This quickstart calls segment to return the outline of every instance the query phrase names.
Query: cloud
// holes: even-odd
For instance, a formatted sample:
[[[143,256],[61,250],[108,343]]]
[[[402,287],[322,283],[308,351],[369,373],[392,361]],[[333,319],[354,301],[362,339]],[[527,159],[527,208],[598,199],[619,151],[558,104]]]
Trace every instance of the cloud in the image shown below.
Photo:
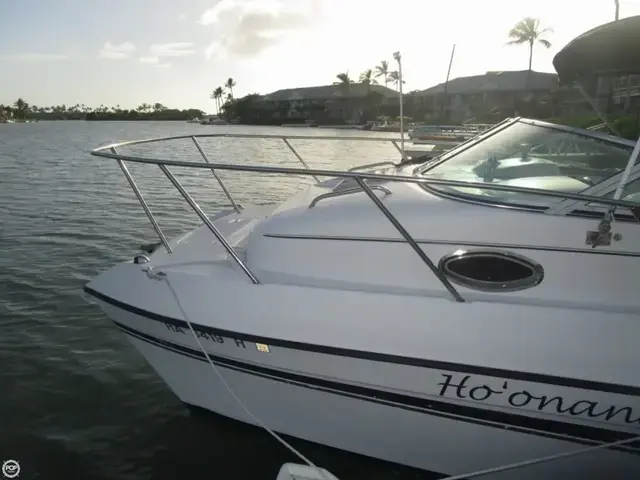
[[[140,57],[139,59],[140,63],[150,64],[155,66],[158,68],[170,68],[171,64],[167,62],[160,62],[160,58],[156,56],[147,56],[145,57]]]
[[[150,48],[151,55],[157,57],[176,57],[194,55],[196,51],[192,42],[177,42],[175,43],[160,44],[152,45]]]
[[[119,45],[114,45],[107,41],[103,46],[99,53],[100,57],[108,59],[123,59],[130,58],[135,50],[135,46],[129,42],[125,42]]]
[[[171,64],[167,62],[162,62],[161,59],[168,57],[180,57],[192,55],[196,53],[193,43],[187,42],[174,42],[176,43],[159,44],[151,45],[149,48],[149,55],[139,57],[140,64],[141,63],[154,65],[159,68],[170,68]]]
[[[243,8],[247,2],[243,2],[242,0],[221,0],[214,6],[204,11],[200,17],[198,23],[205,26],[214,24],[220,22],[220,17],[225,15],[228,12],[232,12]]]
[[[0,59],[4,60],[15,61],[36,62],[59,61],[64,60],[68,60],[69,56],[62,54],[43,53],[33,52],[27,53],[15,54],[0,56]]]
[[[254,56],[280,40],[287,32],[306,27],[311,23],[314,13],[318,4],[318,0],[298,0],[294,2],[283,0],[221,0],[215,6],[204,11],[201,15],[198,24],[205,26],[214,26],[216,39],[205,49],[205,58],[222,57],[229,55],[240,57],[249,57]]]

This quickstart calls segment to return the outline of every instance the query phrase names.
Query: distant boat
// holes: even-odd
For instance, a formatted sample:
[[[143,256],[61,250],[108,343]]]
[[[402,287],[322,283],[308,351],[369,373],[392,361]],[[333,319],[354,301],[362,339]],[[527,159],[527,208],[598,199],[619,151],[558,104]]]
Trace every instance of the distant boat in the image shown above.
[[[197,117],[196,117],[192,119],[188,119],[187,122],[188,123],[201,123],[201,120]]]
[[[210,116],[212,117],[207,117],[203,118],[200,122],[200,124],[205,125],[227,125],[230,123],[229,122],[216,116]]]

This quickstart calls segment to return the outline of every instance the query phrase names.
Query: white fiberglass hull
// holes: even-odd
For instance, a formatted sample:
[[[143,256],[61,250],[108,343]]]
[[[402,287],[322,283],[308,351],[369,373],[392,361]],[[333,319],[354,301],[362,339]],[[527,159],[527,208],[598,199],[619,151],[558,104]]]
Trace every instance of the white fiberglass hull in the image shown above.
[[[640,386],[637,381],[637,309],[609,307],[601,289],[580,289],[592,295],[569,302],[529,300],[512,296],[502,302],[465,293],[471,301],[459,304],[445,294],[408,288],[395,290],[373,285],[377,280],[400,286],[405,278],[411,279],[415,260],[405,257],[403,244],[324,241],[277,239],[258,229],[266,216],[286,221],[286,213],[273,213],[273,207],[251,207],[238,214],[210,218],[262,281],[254,286],[203,226],[170,244],[174,252],[155,251],[147,264],[121,263],[101,274],[85,287],[182,401],[247,423],[256,424],[239,405],[205,359],[184,318],[192,322],[201,342],[234,392],[261,421],[275,431],[360,454],[444,474],[459,475],[640,436]],[[492,479],[583,478],[635,479],[640,477],[640,441],[485,476]],[[592,271],[617,266],[621,276],[634,258],[572,252],[573,289],[594,276],[576,274],[578,267]],[[365,281],[356,289],[354,280],[320,284],[323,277],[352,270],[366,257],[385,260],[361,265]],[[554,282],[568,268],[553,270],[555,253],[530,247],[524,254],[536,256],[547,268],[546,283]],[[458,246],[447,244],[423,246],[435,259]],[[634,294],[613,284],[610,289],[633,307]],[[328,259],[327,248],[342,261],[310,266],[301,262]],[[426,285],[431,278],[420,270],[415,276],[416,285]],[[536,290],[538,297],[557,294],[555,289],[542,289]],[[564,299],[574,294],[565,286]],[[252,248],[247,236],[257,236]],[[394,278],[394,265],[402,271]]]
[[[625,437],[624,433],[528,417],[521,404],[539,405],[541,393],[562,398],[564,408],[578,409],[575,393],[591,400],[603,397],[603,393],[505,378],[501,372],[502,389],[497,387],[496,377],[437,366],[406,365],[354,357],[347,351],[344,356],[269,345],[269,352],[250,335],[236,334],[196,325],[199,337],[224,379],[255,416],[276,431],[337,448],[439,473],[459,474],[571,451],[597,444],[596,437],[609,441]],[[156,316],[150,318],[109,302],[98,302],[182,401],[240,421],[255,424],[231,395],[204,357],[184,322]],[[608,449],[508,471],[488,477],[493,479],[576,478],[637,478],[640,462],[637,450]],[[414,385],[419,378],[432,394],[428,399],[400,387]],[[482,385],[492,385],[495,391],[485,403],[468,397],[482,398],[490,392]],[[350,377],[361,381],[335,381],[340,377]],[[557,405],[550,401],[548,408],[552,412]],[[595,406],[601,410],[609,404]]]

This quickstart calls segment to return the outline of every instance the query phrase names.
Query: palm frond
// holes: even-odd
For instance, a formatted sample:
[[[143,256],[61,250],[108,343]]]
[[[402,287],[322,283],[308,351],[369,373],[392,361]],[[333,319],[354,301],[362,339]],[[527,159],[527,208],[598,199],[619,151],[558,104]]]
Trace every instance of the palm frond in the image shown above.
[[[388,61],[384,60],[379,65],[375,67],[375,77],[377,78],[379,77],[388,75],[389,71],[389,68]]]
[[[537,40],[546,46],[546,42],[550,44],[546,39],[543,43],[540,37],[547,33],[551,33],[554,31],[550,28],[540,29],[540,20],[529,17],[526,17],[520,21],[509,31],[507,36],[510,40],[506,45],[518,45],[526,43],[532,43]]]

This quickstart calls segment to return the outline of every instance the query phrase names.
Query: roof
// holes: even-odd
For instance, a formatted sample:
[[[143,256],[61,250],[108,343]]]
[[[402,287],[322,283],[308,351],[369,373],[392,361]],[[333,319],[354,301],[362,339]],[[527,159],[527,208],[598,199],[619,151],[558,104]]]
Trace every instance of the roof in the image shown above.
[[[602,25],[586,32],[573,40],[554,57],[553,64],[563,83],[570,83],[581,77],[608,74],[616,74],[620,75],[636,73],[640,73],[640,56],[638,52],[640,48],[640,16],[634,16]]]
[[[486,72],[486,74],[473,76],[456,78],[449,81],[447,88],[448,94],[466,94],[475,93],[520,91],[529,89],[538,90],[550,90],[558,87],[557,73],[544,73],[532,71],[529,81],[529,86],[526,87],[527,78],[529,71],[518,71]],[[433,95],[440,94],[445,92],[444,88],[445,84],[443,83],[416,93],[419,95]]]
[[[351,83],[348,92],[340,85],[331,85],[285,89],[279,90],[263,96],[262,95],[261,100],[272,101],[295,100],[325,100],[334,97],[363,97],[373,92],[389,97],[394,97],[399,96],[397,92],[389,88],[378,85],[369,85],[361,83]]]

